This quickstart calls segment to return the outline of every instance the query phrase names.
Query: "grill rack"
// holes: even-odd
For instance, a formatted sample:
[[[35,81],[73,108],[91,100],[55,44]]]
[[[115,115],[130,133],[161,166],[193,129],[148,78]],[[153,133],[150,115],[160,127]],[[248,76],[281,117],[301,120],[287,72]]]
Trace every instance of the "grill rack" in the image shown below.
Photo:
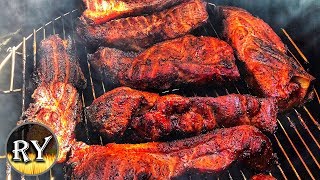
[[[278,131],[273,135],[268,135],[272,142],[274,151],[278,156],[280,164],[274,166],[269,173],[279,179],[320,179],[320,133],[319,114],[315,110],[320,107],[320,99],[316,89],[314,87],[315,99],[301,107],[292,109],[289,113],[278,115]],[[4,90],[0,89],[0,94],[22,93],[22,113],[31,101],[31,95],[34,89],[32,81],[32,73],[36,68],[38,56],[37,51],[37,46],[41,40],[52,34],[59,34],[64,40],[69,34],[74,42],[75,42],[74,31],[74,21],[80,14],[79,9],[75,9],[60,16],[45,24],[41,27],[33,30],[33,33],[26,37],[23,37],[22,42],[11,48],[9,53],[0,65],[0,73],[5,67],[9,66],[10,72],[8,82],[9,87]],[[88,81],[88,87],[80,93],[83,105],[83,107],[89,106],[94,99],[110,89],[110,87],[102,82],[92,78],[90,65],[87,60],[86,56],[87,52],[86,48],[75,43],[80,60],[81,67]],[[196,90],[186,91],[178,89],[162,92],[163,94],[170,93],[178,93],[189,96],[195,95],[216,96],[234,93],[251,94],[247,84],[244,82],[237,82],[225,88],[216,88],[211,91],[211,87],[204,87]],[[203,175],[195,174],[188,174],[183,178],[192,179],[204,178],[211,179],[247,179],[254,174],[243,166],[238,167],[233,166],[220,175],[207,174]],[[217,32],[213,25],[211,15],[209,22],[204,26],[195,31],[196,34],[203,35],[218,36]],[[64,176],[57,171],[62,167],[56,166],[49,172],[40,176],[34,177],[37,179],[41,178],[52,179]],[[0,163],[6,163],[6,176],[8,180],[20,176],[12,170],[10,166],[6,161],[4,156],[0,156]],[[308,62],[302,53],[286,31],[282,29],[284,33],[288,38],[303,60]],[[88,127],[86,126],[86,138],[84,141],[91,143],[93,137],[89,135]],[[214,14],[215,5],[209,3],[208,8],[209,14]],[[303,62],[300,62],[296,56],[289,50],[292,57],[302,66]],[[85,116],[83,123],[88,124]],[[30,177],[21,176],[22,180]],[[103,139],[98,137],[102,145]],[[19,88],[16,87],[19,83]]]

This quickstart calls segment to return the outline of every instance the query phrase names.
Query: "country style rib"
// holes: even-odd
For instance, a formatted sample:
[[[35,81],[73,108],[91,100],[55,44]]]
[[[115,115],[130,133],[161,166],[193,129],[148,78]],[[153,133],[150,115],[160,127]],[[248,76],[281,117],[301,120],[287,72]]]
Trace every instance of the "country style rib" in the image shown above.
[[[309,89],[311,82],[315,79],[296,63],[294,59],[286,55],[287,49],[275,32],[262,20],[253,16],[243,9],[232,7],[219,7],[220,10],[224,17],[224,32],[227,39],[236,51],[239,59],[244,65],[247,75],[246,79],[249,86],[253,89],[257,90],[258,93],[264,97],[273,97],[277,99],[281,110],[285,110],[294,106],[300,105],[310,98]]]
[[[54,83],[58,82],[69,83],[75,87],[81,89],[86,87],[86,80],[82,72],[76,55],[75,54],[75,50],[70,37],[68,40],[63,40],[57,35],[52,35],[47,38],[41,41],[39,50],[40,58],[38,69],[37,69],[40,82],[48,84],[49,83]]]
[[[91,24],[101,24],[105,22],[123,17],[134,16],[145,14],[148,14],[161,11],[165,9],[181,3],[188,0],[83,0],[87,9],[83,13],[84,18]]]
[[[209,97],[185,97],[173,94],[169,95],[161,96],[157,94],[135,90],[127,87],[120,87],[106,93],[93,101],[92,105],[86,108],[86,115],[88,120],[92,125],[94,129],[110,141],[131,142],[141,142],[161,140],[174,134],[179,136],[179,138],[187,136],[194,135],[222,126],[227,127],[246,124],[255,126],[265,131],[274,132],[276,128],[276,120],[277,108],[273,99],[259,99],[249,95],[232,94],[215,98]]]
[[[165,89],[177,87],[187,84],[196,85],[208,83],[212,83],[221,84],[229,81],[238,79],[240,76],[236,65],[232,47],[225,42],[212,37],[197,37],[190,35],[160,43],[153,46],[139,54],[131,52],[125,52],[117,49],[109,48],[101,48],[94,54],[89,56],[89,60],[96,73],[104,80],[108,82],[112,81],[113,83],[131,87],[138,89]]]
[[[255,127],[245,125],[226,129],[220,129],[207,134],[194,137],[187,139],[161,143],[157,142],[141,144],[108,144],[104,146],[79,144],[73,147],[70,157],[67,163],[67,172],[71,179],[170,179],[181,175],[190,170],[196,170],[200,172],[210,172],[217,173],[223,171],[236,161],[241,161],[246,163],[252,168],[258,170],[265,170],[274,163],[274,158],[270,140]]]
[[[20,122],[18,123],[27,122],[36,122],[41,123],[45,125],[51,129],[56,136],[59,146],[59,153],[58,157],[57,162],[61,163],[66,160],[66,156],[75,140],[75,129],[76,123],[81,121],[82,107],[80,99],[76,89],[72,85],[63,83],[54,83],[52,84],[39,86],[34,92],[32,96],[34,103],[31,103],[28,109],[24,112]]]
[[[81,16],[77,28],[77,33],[84,43],[88,46],[95,48],[102,46],[113,47],[124,50],[133,51],[140,51],[158,42],[183,36],[192,30],[200,26],[208,20],[208,14],[206,10],[206,3],[201,0],[192,0],[190,1],[160,12],[150,15],[131,17],[123,18],[115,20],[112,20],[100,25],[91,25],[86,22],[85,18]]]

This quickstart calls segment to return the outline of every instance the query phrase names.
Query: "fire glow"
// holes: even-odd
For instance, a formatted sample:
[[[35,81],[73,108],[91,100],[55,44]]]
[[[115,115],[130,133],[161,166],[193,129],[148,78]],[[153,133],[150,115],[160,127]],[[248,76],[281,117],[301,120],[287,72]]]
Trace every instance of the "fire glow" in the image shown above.
[[[16,162],[12,160],[13,156],[11,153],[8,153],[7,155],[11,165],[17,170],[24,173],[25,174],[33,175],[35,174],[39,174],[43,172],[47,169],[50,168],[55,161],[55,155],[45,155],[43,156],[44,162],[39,162],[35,161],[36,157],[36,154],[32,153],[28,154],[29,157],[31,161],[25,164],[24,162]]]

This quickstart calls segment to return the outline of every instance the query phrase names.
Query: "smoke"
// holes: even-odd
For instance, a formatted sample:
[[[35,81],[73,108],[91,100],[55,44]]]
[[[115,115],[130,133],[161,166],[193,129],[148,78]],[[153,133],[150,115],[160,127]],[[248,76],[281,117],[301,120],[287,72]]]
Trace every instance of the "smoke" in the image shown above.
[[[320,32],[320,0],[314,0],[252,0],[207,0],[218,5],[229,5],[243,7],[253,14],[261,18],[271,25],[275,31],[284,38],[279,28],[285,28],[294,39],[310,61],[314,63],[320,60],[320,51],[317,50],[320,44],[320,39],[318,35]],[[37,28],[56,17],[77,7],[78,9],[80,0],[10,0],[6,1],[2,0],[0,3],[0,43],[5,42],[7,43],[1,47],[0,54],[0,63],[7,53],[6,51],[9,47],[18,43],[25,36],[31,33],[33,28]],[[0,95],[0,147],[3,147],[7,136],[10,131],[15,125],[21,113],[21,96],[19,93],[14,95]],[[8,89],[8,81],[10,68],[5,68],[5,72],[0,72],[0,89]],[[0,159],[0,180],[4,172],[3,167],[4,161]],[[320,68],[313,70],[314,74],[320,74]],[[11,35],[9,34],[15,32],[20,28],[22,29],[17,34]],[[3,148],[0,148],[0,155],[4,154]],[[315,65],[314,67],[320,67]]]
[[[54,18],[73,9],[78,8],[80,0],[11,0],[9,1],[0,1],[0,64],[8,53],[7,49],[21,42],[23,37],[28,35],[33,32],[33,28],[38,28]],[[13,94],[0,94],[0,155],[4,155],[4,147],[7,136],[13,127],[15,127],[18,120],[21,114],[22,103],[21,100],[21,93],[15,93]],[[9,62],[7,66],[0,72],[0,90],[9,90],[9,84],[11,63]],[[21,88],[21,66],[21,58],[17,54],[16,65],[16,77],[15,88]],[[5,160],[0,158],[0,179],[5,179]]]

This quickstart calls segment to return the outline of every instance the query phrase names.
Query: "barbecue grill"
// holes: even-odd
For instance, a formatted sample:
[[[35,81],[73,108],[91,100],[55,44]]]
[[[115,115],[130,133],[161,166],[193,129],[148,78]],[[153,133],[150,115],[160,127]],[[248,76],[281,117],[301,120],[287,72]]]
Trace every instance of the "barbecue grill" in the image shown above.
[[[11,48],[8,54],[0,63],[0,72],[1,76],[5,75],[5,70],[9,70],[9,77],[7,81],[7,87],[0,87],[0,94],[21,94],[22,102],[22,112],[26,109],[31,101],[31,95],[35,88],[34,83],[34,72],[39,58],[37,50],[39,42],[52,34],[59,34],[64,40],[70,36],[75,43],[80,62],[81,67],[88,81],[88,87],[80,93],[84,107],[90,105],[94,99],[113,88],[109,85],[102,82],[92,76],[91,72],[92,70],[87,60],[88,49],[75,41],[74,23],[80,14],[80,9],[75,9],[71,11],[61,15],[37,29],[34,29],[30,35],[22,38],[22,41]],[[320,108],[320,99],[317,92],[319,87],[315,86],[313,89],[315,97],[312,101],[299,108],[295,108],[287,112],[279,114],[278,119],[278,131],[273,135],[267,134],[273,144],[273,148],[279,159],[279,164],[275,165],[269,173],[279,179],[320,179],[320,138],[319,134],[320,130],[318,108]],[[232,93],[251,94],[250,90],[244,81],[240,81],[224,87],[213,87],[209,85],[195,88],[179,89],[174,89],[163,92],[163,94],[172,93],[181,94],[187,96],[218,96]],[[240,164],[232,166],[227,170],[220,174],[201,174],[189,172],[181,178],[184,179],[197,179],[201,178],[214,179],[248,179],[255,173]],[[208,10],[210,18],[207,24],[194,31],[193,34],[219,37],[217,32],[219,28],[214,22],[215,4],[208,3]],[[306,59],[302,53],[289,35],[290,33],[282,29],[284,35],[288,38],[283,42],[290,42],[289,47],[292,47],[289,52],[300,65],[304,67]],[[85,117],[83,117],[84,123],[83,134],[78,137],[88,144],[104,142],[102,138],[89,133],[88,127]],[[64,176],[62,165],[55,165],[48,173],[36,177],[36,178],[53,179],[62,179]],[[7,163],[5,172],[0,173],[5,174],[8,179],[33,179],[35,178],[21,176],[12,169]],[[6,163],[5,156],[1,156],[0,163]]]

